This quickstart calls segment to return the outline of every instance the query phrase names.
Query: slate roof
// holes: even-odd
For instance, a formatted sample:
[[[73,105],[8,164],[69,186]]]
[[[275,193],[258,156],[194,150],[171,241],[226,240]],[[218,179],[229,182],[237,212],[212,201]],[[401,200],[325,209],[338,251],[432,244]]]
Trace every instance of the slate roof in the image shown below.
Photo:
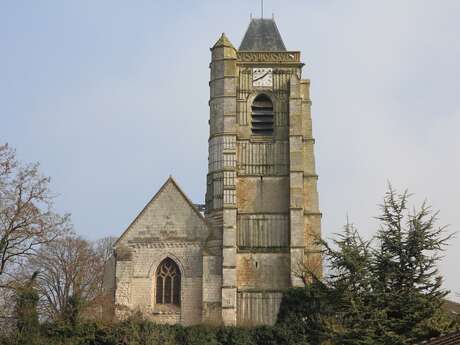
[[[460,332],[459,332],[451,334],[445,335],[444,335],[429,340],[424,342],[420,343],[420,345],[449,345],[460,344]]]
[[[239,48],[240,51],[286,51],[286,49],[275,22],[273,19],[252,19],[247,30]]]

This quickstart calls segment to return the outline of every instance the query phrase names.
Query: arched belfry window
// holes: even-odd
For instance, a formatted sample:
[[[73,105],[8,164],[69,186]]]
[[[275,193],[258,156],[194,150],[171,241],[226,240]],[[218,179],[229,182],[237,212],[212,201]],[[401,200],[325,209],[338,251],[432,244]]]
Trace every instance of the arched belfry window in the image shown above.
[[[252,122],[251,122],[253,134],[258,135],[264,135],[268,136],[273,134],[273,121],[274,117],[273,110],[273,104],[271,100],[268,96],[264,94],[259,94],[254,100],[252,106]]]
[[[156,304],[169,304],[180,305],[181,280],[181,276],[179,268],[177,264],[170,258],[167,258],[162,261],[157,270],[156,275]]]

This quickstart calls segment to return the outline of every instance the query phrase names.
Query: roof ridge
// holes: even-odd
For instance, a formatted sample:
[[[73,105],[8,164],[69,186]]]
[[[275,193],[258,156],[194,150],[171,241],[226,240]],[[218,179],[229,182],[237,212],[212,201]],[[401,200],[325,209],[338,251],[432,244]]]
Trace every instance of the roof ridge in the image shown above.
[[[198,216],[199,218],[207,224],[207,221],[191,200],[187,196],[184,192],[180,187],[174,178],[170,174],[167,179],[159,189],[154,195],[146,204],[133,220],[127,227],[115,242],[113,245],[115,247],[128,232],[130,229],[136,222],[145,212],[152,203],[155,202],[169,184],[172,184],[179,192],[179,193],[185,200]]]

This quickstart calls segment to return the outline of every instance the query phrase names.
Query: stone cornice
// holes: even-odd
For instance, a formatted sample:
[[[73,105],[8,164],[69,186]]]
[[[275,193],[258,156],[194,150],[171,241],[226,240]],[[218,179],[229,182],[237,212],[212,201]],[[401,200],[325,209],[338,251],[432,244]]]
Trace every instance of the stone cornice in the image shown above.
[[[304,211],[304,215],[307,216],[322,216],[322,213],[320,212],[314,212],[308,211]]]
[[[238,288],[237,291],[239,293],[282,293],[287,289],[266,289],[248,288]]]
[[[288,253],[290,247],[285,246],[283,247],[240,247],[237,249],[237,253],[245,254],[258,253],[270,253],[274,254],[279,253]]]
[[[271,52],[263,51],[259,52],[249,51],[244,52],[240,51],[237,54],[238,63],[285,63],[289,64],[304,65],[300,61],[300,51],[280,52]]]
[[[137,249],[144,248],[174,248],[195,247],[200,247],[204,246],[204,242],[187,242],[183,241],[173,242],[157,241],[159,242],[129,242],[129,247]]]

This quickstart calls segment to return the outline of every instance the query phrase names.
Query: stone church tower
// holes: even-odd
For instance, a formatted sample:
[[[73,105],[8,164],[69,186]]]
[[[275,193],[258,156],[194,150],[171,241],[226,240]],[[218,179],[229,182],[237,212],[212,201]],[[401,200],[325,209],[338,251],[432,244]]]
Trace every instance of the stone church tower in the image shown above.
[[[224,33],[211,50],[209,164],[207,177],[206,216],[212,232],[203,261],[206,268],[203,278],[203,306],[204,320],[220,318],[227,325],[270,324],[275,322],[283,289],[301,284],[295,274],[299,265],[315,252],[313,237],[320,235],[320,212],[318,207],[317,180],[314,157],[309,89],[310,81],[301,79],[302,65],[299,51],[287,51],[273,19],[252,19],[239,49],[235,48]]]
[[[287,288],[302,284],[297,274],[300,264],[307,263],[321,270],[321,259],[314,244],[315,237],[320,235],[320,223],[321,215],[319,211],[310,108],[309,81],[301,78],[303,64],[298,51],[287,51],[273,19],[252,19],[238,50],[223,33],[212,49],[210,88],[209,153],[205,212],[204,216],[188,198],[171,176],[118,239],[114,246],[114,256],[106,267],[105,288],[113,298],[113,310],[118,318],[137,310],[158,323],[180,323],[186,325],[205,323],[240,325],[273,324],[276,320],[283,291]]]

